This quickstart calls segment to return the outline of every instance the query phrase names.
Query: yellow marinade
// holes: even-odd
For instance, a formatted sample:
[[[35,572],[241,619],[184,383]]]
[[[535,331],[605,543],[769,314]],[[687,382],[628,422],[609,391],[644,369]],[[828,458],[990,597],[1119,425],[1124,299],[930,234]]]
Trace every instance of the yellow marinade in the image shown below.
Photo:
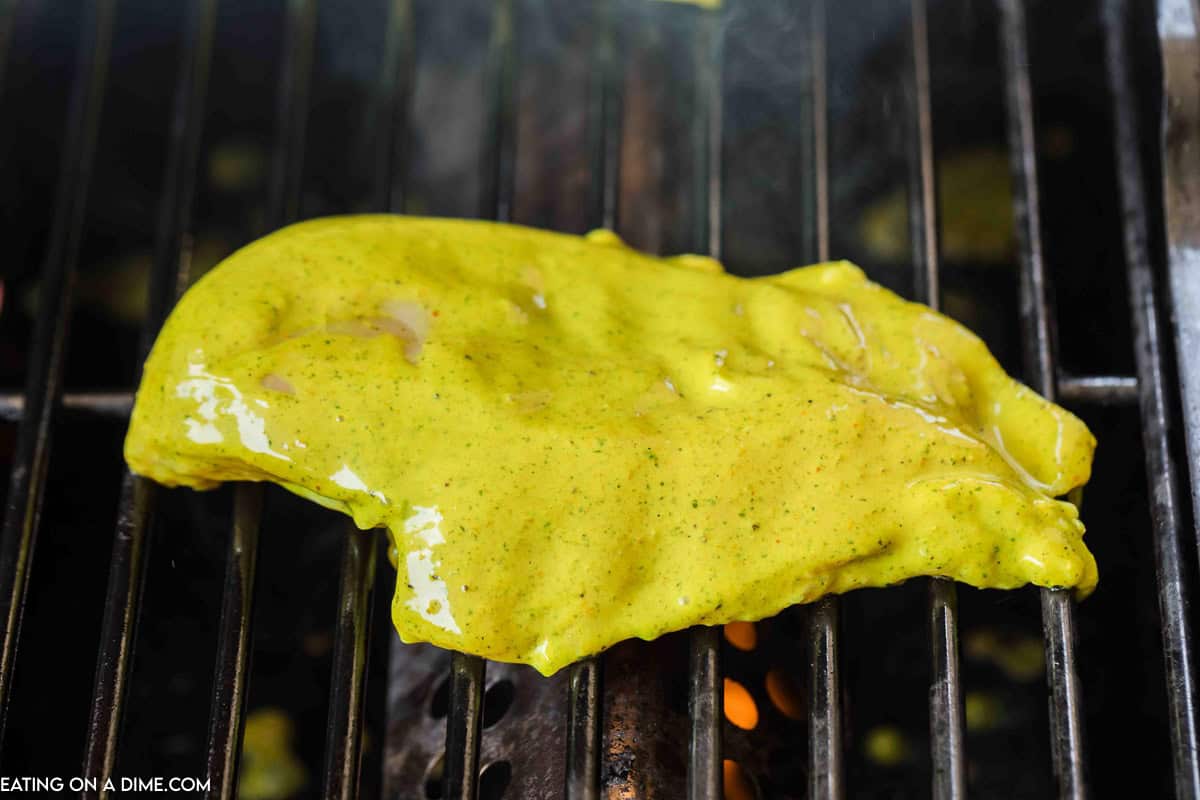
[[[871,283],[851,263],[830,263],[751,280],[732,276],[704,257],[654,258],[631,250],[608,232],[579,237],[492,223],[389,216],[356,216],[309,221],[280,231],[241,249],[190,288],[168,320],[147,362],[124,451],[132,470],[162,483],[204,489],[226,480],[266,480],[353,516],[359,527],[388,526],[398,575],[392,617],[402,637],[551,671],[629,637],[650,638],[692,625],[757,619],[828,593],[937,574],[982,587],[1009,588],[1029,583],[1091,592],[1098,578],[1074,505],[1053,498],[1087,482],[1095,440],[1081,421],[1007,376],[977,337],[949,319]]]

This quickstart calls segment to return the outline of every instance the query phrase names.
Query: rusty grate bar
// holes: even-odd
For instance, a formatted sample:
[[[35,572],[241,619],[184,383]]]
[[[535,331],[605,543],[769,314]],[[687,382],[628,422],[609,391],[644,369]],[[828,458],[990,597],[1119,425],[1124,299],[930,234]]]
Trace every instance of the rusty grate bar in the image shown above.
[[[191,224],[201,124],[215,27],[216,0],[197,0],[189,11],[172,114],[168,152],[147,307],[149,312],[139,340],[139,362],[147,355],[156,333],[186,280],[185,238]],[[135,629],[141,603],[150,526],[157,489],[152,483],[125,470],[107,588],[83,771],[85,775],[105,779],[111,775],[115,759],[125,691],[135,642]],[[107,410],[119,405],[126,416],[132,404],[132,397],[82,395]]]
[[[238,769],[250,651],[250,628],[263,488],[258,484],[239,485],[235,495],[233,524],[226,563],[224,604],[218,634],[218,647],[209,733],[207,774],[211,780],[210,797],[230,798],[236,795]],[[283,59],[278,96],[276,137],[267,210],[268,224],[274,229],[295,220],[298,214],[300,184],[316,22],[316,0],[290,0],[286,10]],[[227,600],[233,594],[238,602]]]
[[[27,586],[37,537],[55,419],[65,360],[76,270],[83,229],[112,38],[115,4],[112,0],[89,3],[82,22],[80,55],[73,79],[47,253],[42,273],[42,297],[47,299],[35,322],[24,399],[25,414],[18,431],[0,541],[0,612],[4,626],[0,648],[0,738],[2,742]]]
[[[1020,259],[1020,308],[1027,377],[1033,388],[1052,402],[1055,398],[1055,362],[1052,313],[1049,300],[1042,243],[1029,56],[1023,0],[998,0],[1001,19],[1000,34],[1004,65],[1009,146],[1014,179],[1015,213]],[[1050,694],[1050,719],[1053,768],[1061,798],[1083,798],[1087,794],[1083,737],[1082,691],[1079,682],[1076,652],[1075,611],[1070,591],[1041,589],[1043,627]]]
[[[929,608],[932,678],[929,692],[930,714],[930,744],[932,763],[932,796],[940,800],[966,797],[966,781],[964,747],[964,718],[959,654],[957,588],[951,580],[934,578],[929,581]],[[936,310],[940,308],[940,256],[938,204],[934,154],[929,50],[928,12],[926,0],[913,0],[910,7],[912,32],[914,151],[910,157],[911,181],[909,196],[910,233],[918,298]]]
[[[1163,335],[1150,252],[1146,186],[1139,154],[1142,150],[1137,115],[1134,75],[1126,40],[1132,8],[1122,0],[1107,0],[1104,6],[1104,31],[1108,70],[1114,104],[1116,159],[1124,223],[1123,229],[1147,473],[1151,509],[1175,788],[1177,798],[1200,798],[1200,738],[1197,731],[1197,693],[1195,655],[1188,619],[1189,591],[1182,553],[1183,519],[1178,483],[1179,471],[1171,453],[1168,392],[1162,341]],[[1172,262],[1184,254],[1177,251],[1196,239],[1194,215],[1174,216],[1195,193],[1197,160],[1192,145],[1171,143],[1170,130],[1182,125],[1194,138],[1198,119],[1195,97],[1195,68],[1200,57],[1194,16],[1189,35],[1177,38],[1160,26],[1162,41],[1167,115],[1164,167],[1169,258]],[[1194,14],[1186,2],[1161,2],[1159,14]],[[1179,324],[1195,324],[1195,318],[1181,317]],[[1177,94],[1186,94],[1189,100],[1170,102]],[[1192,470],[1200,469],[1194,452]],[[1192,186],[1181,196],[1184,181]]]

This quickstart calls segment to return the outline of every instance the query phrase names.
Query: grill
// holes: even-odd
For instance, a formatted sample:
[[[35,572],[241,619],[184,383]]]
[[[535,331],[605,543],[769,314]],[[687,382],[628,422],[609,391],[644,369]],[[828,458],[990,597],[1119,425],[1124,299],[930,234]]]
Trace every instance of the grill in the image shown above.
[[[313,0],[236,4],[197,0],[153,11],[153,3],[0,4],[0,150],[6,215],[1,223],[16,256],[6,286],[7,379],[25,389],[0,395],[10,473],[0,554],[0,731],[5,775],[60,774],[105,778],[156,769],[209,778],[211,797],[236,793],[257,667],[275,657],[263,640],[280,614],[320,616],[332,638],[319,643],[321,676],[307,694],[329,692],[299,719],[298,747],[323,756],[301,794],[329,796],[586,798],[920,796],[1082,797],[1109,789],[1126,768],[1116,762],[1123,741],[1143,763],[1128,777],[1149,794],[1200,797],[1190,585],[1196,568],[1193,507],[1200,500],[1200,368],[1189,356],[1200,339],[1195,8],[1183,0],[1161,0],[1155,11],[1127,0],[1102,0],[1079,23],[1096,57],[1086,75],[1100,86],[1099,123],[1086,130],[1107,196],[1070,199],[1048,170],[1042,115],[1058,108],[1038,92],[1038,66],[1063,32],[1052,7],[1023,3],[729,1],[720,10],[646,0],[476,0],[450,7],[423,0],[364,1],[345,9]],[[716,627],[625,645],[544,679],[524,668],[399,643],[387,621],[391,571],[380,554],[382,535],[344,535],[348,525],[245,484],[201,499],[115,473],[130,387],[165,313],[205,260],[205,236],[214,225],[232,245],[308,215],[373,210],[478,216],[578,230],[615,227],[637,246],[724,255],[736,270],[757,271],[864,251],[841,217],[865,196],[884,192],[877,172],[896,179],[902,251],[895,265],[864,263],[876,280],[967,318],[1041,394],[1079,409],[1101,440],[1090,538],[1104,574],[1098,596],[1077,608],[1068,592],[1040,590],[1044,681],[1038,673],[1006,734],[972,733],[971,673],[983,639],[959,635],[982,619],[1037,619],[1032,590],[1001,599],[938,578],[794,608],[754,628],[758,641],[749,650]],[[1005,132],[1017,272],[973,270],[943,258],[948,218],[958,211],[938,201],[957,131],[997,123]],[[144,245],[148,282],[139,334],[131,324],[102,346],[118,353],[98,365],[72,354],[97,352],[87,266],[132,243]],[[882,716],[909,733],[900,767],[877,768],[863,755],[863,727]],[[212,568],[199,585],[209,587],[195,616],[175,616],[173,559],[188,554]],[[965,37],[983,79],[973,99],[996,120],[954,95],[956,71],[938,42]],[[68,540],[71,504],[110,514],[116,504],[111,550]],[[102,181],[126,158],[155,186],[149,200],[122,210]],[[341,558],[337,581],[326,587],[279,590],[281,575]],[[879,50],[886,67],[850,66],[846,43],[892,31]],[[761,712],[753,731],[730,724],[727,693],[749,691]],[[1111,245],[1111,272],[1090,273],[1072,252]],[[54,482],[58,464],[93,468],[98,500],[74,500],[90,470]],[[1074,202],[1113,227],[1055,226]],[[89,670],[83,683],[56,661],[69,637]],[[28,332],[14,320],[21,286],[38,282]],[[90,580],[63,566],[66,549],[94,553]],[[168,675],[216,669],[202,686],[168,687]],[[134,123],[161,110],[149,156]],[[315,553],[296,544],[309,528],[331,529]],[[104,540],[107,518],[80,524],[80,535]],[[52,611],[49,599],[68,593],[78,612]],[[1127,432],[1129,460],[1104,449]],[[136,59],[140,47],[158,54],[156,71]],[[38,702],[63,713],[39,722]],[[193,527],[205,544],[179,544]]]

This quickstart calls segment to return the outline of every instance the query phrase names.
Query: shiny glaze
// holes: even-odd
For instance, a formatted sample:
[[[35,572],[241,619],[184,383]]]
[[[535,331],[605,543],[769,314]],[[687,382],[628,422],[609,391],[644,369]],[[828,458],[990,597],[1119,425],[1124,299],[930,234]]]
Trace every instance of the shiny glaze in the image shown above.
[[[546,674],[630,636],[648,638],[689,626],[760,618],[825,594],[938,574],[981,587],[1062,586],[1089,593],[1098,578],[1074,505],[1054,499],[1088,480],[1095,440],[1082,422],[1007,376],[977,337],[951,320],[873,284],[849,263],[830,263],[751,280],[729,276],[713,260],[693,255],[664,260],[636,253],[607,232],[578,237],[485,222],[362,215],[318,220],[287,228],[243,248],[198,282],[172,313],[147,363],[125,448],[132,469],[166,484],[207,488],[226,480],[268,480],[352,516],[360,527],[388,526],[398,575],[392,615],[402,638],[532,665]]]

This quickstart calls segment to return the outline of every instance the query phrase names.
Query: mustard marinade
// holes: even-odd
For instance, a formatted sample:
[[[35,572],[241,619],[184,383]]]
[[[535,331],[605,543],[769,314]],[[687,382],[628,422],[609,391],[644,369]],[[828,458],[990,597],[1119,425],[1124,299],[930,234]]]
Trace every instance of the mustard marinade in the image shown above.
[[[531,665],[546,674],[628,637],[652,638],[686,626],[758,619],[829,593],[937,574],[980,587],[1011,588],[1028,583],[1091,592],[1098,578],[1074,505],[1053,498],[1087,482],[1095,440],[1081,421],[1007,376],[977,337],[949,319],[873,284],[851,263],[829,263],[753,280],[727,275],[714,260],[696,256],[661,259],[634,252],[607,231],[581,238],[495,223],[384,216],[319,219],[286,228],[238,251],[193,286],[171,314],[146,364],[124,449],[132,470],[162,483],[205,489],[227,480],[266,480],[352,516],[360,528],[387,526],[398,575],[392,617],[402,638]]]

